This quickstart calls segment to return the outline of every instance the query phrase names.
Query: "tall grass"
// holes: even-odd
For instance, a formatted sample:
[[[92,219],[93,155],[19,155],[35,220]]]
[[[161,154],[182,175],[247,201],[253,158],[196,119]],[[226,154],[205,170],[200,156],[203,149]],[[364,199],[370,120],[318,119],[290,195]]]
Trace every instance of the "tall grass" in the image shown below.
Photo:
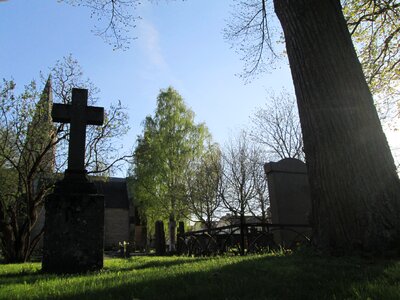
[[[127,259],[105,259],[105,268],[99,272],[77,275],[66,275],[60,276],[41,273],[39,263],[0,265],[0,299],[163,299],[336,299],[400,299],[400,260],[367,260],[359,258],[342,258],[320,257],[311,255],[278,253],[265,255],[241,257],[224,257],[202,258],[180,257],[134,257]]]

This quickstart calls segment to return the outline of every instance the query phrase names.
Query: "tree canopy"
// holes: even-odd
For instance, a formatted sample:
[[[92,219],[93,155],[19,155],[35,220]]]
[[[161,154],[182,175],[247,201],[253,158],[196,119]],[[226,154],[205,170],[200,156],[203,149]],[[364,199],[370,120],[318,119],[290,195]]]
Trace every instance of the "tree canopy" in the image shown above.
[[[145,118],[143,134],[137,138],[137,146],[134,152],[134,162],[133,171],[135,198],[142,210],[142,214],[146,217],[150,230],[156,220],[163,219],[173,223],[188,215],[188,205],[186,199],[187,193],[187,177],[191,173],[190,166],[192,161],[198,159],[204,150],[204,143],[209,134],[204,124],[194,124],[194,113],[187,107],[179,93],[174,88],[170,87],[161,91],[157,99],[157,105],[154,115]]]
[[[387,0],[375,1],[365,0],[361,1],[353,0],[342,0],[343,12],[359,58],[362,64],[364,73],[368,84],[375,99],[380,117],[393,125],[399,116],[400,110],[400,74],[399,70],[400,64],[400,2],[397,0]]]

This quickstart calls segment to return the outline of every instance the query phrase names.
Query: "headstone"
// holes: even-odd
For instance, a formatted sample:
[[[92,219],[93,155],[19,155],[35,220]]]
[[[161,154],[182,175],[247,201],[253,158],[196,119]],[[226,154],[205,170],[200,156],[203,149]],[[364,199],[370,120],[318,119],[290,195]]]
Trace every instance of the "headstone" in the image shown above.
[[[65,172],[64,179],[56,183],[53,193],[46,198],[45,205],[45,226],[42,267],[43,271],[53,273],[78,273],[102,269],[103,265],[104,231],[104,196],[97,194],[96,186],[88,180],[84,166],[86,126],[87,124],[102,125],[104,116],[104,109],[99,107],[87,107],[87,90],[81,89],[72,89],[72,105],[54,104],[52,114],[53,121],[70,123],[70,138],[68,156],[68,168]]]
[[[168,225],[169,231],[169,251],[170,253],[174,253],[176,250],[176,222],[174,218],[172,217],[170,217]]]
[[[272,224],[295,225],[309,225],[309,219],[311,211],[311,201],[306,164],[299,160],[290,158],[286,158],[278,162],[272,162],[264,164],[264,169],[267,176],[269,193]],[[301,234],[310,235],[310,228],[304,227],[295,227],[285,226],[285,229],[274,232],[275,241],[285,247],[290,247],[298,241],[304,240]]]
[[[165,235],[164,229],[164,225],[162,221],[156,221],[155,226],[155,251],[157,256],[161,256],[165,255],[166,250]]]
[[[178,226],[177,243],[177,251],[178,255],[180,255],[184,252],[183,251],[185,240],[184,241],[185,237],[184,235],[185,233],[184,226],[184,222],[180,221]]]

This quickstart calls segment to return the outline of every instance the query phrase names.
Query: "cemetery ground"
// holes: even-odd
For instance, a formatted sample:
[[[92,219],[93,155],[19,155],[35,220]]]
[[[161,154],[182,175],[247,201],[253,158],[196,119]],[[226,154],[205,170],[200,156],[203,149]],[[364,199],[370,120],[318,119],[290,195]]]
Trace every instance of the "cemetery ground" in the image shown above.
[[[288,253],[279,252],[271,254],[241,256],[200,257],[151,257],[135,256],[128,259],[106,259],[104,270],[78,275],[51,275],[42,273],[40,263],[32,263],[0,265],[0,299],[171,299],[376,299],[400,299],[400,261],[391,259],[379,259],[352,257],[328,257],[306,252]]]

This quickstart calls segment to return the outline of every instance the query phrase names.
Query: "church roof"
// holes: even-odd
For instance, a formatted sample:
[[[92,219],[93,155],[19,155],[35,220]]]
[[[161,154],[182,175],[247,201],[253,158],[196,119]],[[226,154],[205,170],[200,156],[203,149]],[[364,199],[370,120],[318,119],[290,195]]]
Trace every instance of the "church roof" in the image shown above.
[[[98,189],[98,193],[104,195],[105,205],[106,208],[114,208],[129,209],[129,200],[126,179],[122,178],[111,177],[104,181],[94,179],[93,181]]]

